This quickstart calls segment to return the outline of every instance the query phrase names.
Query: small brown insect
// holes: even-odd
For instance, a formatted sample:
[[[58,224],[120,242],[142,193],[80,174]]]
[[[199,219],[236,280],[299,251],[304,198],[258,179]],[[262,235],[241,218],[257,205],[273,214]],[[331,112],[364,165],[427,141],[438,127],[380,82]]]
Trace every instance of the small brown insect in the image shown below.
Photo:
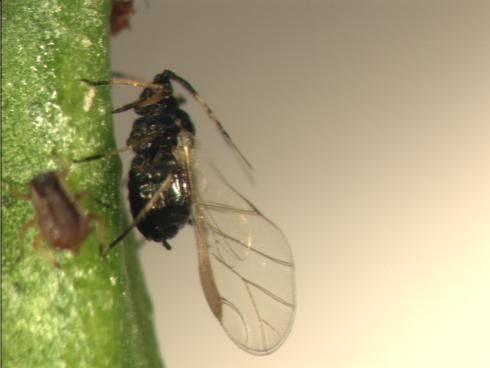
[[[19,259],[23,257],[25,235],[30,227],[37,225],[40,233],[34,238],[33,248],[55,266],[58,264],[41,248],[42,239],[46,241],[50,247],[59,250],[68,250],[76,254],[90,231],[92,221],[97,222],[97,235],[99,243],[99,251],[101,255],[103,250],[104,227],[101,218],[94,214],[83,211],[77,202],[83,196],[89,193],[83,192],[72,195],[67,191],[63,183],[63,179],[68,173],[66,169],[62,172],[49,171],[39,174],[29,181],[29,193],[22,193],[12,190],[12,195],[20,199],[30,200],[33,205],[35,216],[23,225],[20,231],[20,254]]]
[[[130,29],[130,19],[135,13],[133,6],[133,0],[114,0],[112,5],[111,20],[111,35],[114,36],[126,28]]]

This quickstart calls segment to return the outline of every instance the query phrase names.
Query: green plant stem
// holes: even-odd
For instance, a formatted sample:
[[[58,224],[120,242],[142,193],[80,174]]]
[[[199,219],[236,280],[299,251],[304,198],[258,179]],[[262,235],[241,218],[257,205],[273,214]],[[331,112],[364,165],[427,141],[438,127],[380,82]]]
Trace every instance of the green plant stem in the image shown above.
[[[61,266],[56,268],[34,250],[32,244],[39,230],[35,227],[26,232],[24,257],[17,261],[20,249],[19,230],[33,215],[32,203],[11,196],[12,190],[27,192],[27,184],[32,177],[46,170],[61,170],[70,159],[84,157],[114,149],[109,89],[93,90],[79,81],[83,78],[97,80],[110,78],[110,67],[108,26],[111,0],[3,0],[2,5],[2,148],[2,366],[6,368],[105,367],[162,367],[152,323],[151,308],[139,263],[136,244],[130,239],[114,249],[106,259],[99,256],[96,232],[92,231],[78,255],[51,250],[44,241],[42,246]],[[71,166],[66,182],[71,193],[89,192],[80,203],[83,209],[103,217],[106,244],[119,233],[126,222],[119,190],[120,160],[113,156],[105,159]]]

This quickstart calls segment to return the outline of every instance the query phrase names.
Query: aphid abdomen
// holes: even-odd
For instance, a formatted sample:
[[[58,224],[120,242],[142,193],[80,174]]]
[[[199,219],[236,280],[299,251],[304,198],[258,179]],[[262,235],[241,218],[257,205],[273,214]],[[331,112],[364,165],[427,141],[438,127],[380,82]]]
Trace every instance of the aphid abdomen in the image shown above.
[[[191,205],[188,188],[188,182],[183,171],[170,151],[170,147],[165,147],[158,150],[147,150],[139,153],[134,157],[129,174],[128,186],[130,207],[133,217],[137,216],[157,191],[161,190],[162,183],[170,176],[172,181],[168,189],[161,192],[160,197],[140,222],[136,226],[145,237],[158,242],[162,242],[167,246],[166,239],[172,238],[188,221],[191,209]]]

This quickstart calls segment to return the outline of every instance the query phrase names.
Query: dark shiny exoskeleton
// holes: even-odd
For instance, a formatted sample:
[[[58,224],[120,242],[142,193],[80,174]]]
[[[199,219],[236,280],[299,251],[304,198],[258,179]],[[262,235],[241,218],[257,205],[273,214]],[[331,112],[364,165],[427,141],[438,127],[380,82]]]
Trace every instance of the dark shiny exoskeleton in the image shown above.
[[[200,103],[233,153],[250,169],[250,164],[239,150],[211,109],[186,80],[169,70],[165,70],[150,83],[127,79],[114,79],[103,81],[82,80],[90,86],[120,84],[146,88],[137,100],[112,111],[116,113],[132,109],[141,116],[135,121],[126,147],[105,154],[92,156],[75,162],[86,162],[131,149],[136,153],[129,172],[129,199],[134,221],[107,247],[106,254],[136,226],[146,238],[157,240],[170,249],[167,239],[172,238],[185,223],[191,223],[195,234],[200,280],[209,307],[228,335],[239,347],[253,354],[261,355],[268,354],[277,349],[287,336],[291,327],[295,311],[294,280],[294,262],[287,240],[279,228],[242,195],[234,189],[208,160],[199,158],[199,150],[195,150],[194,128],[188,115],[179,108],[178,100],[173,95],[172,83],[177,83]]]
[[[167,239],[174,237],[177,233],[188,221],[190,215],[191,205],[188,184],[184,171],[180,166],[174,155],[173,150],[177,143],[177,135],[183,128],[194,135],[194,127],[187,113],[180,109],[177,100],[173,95],[173,89],[166,70],[154,78],[153,83],[162,85],[163,89],[157,92],[149,88],[144,89],[134,109],[137,114],[142,115],[134,123],[127,145],[132,148],[135,153],[129,173],[129,180],[128,184],[130,208],[134,219],[144,210],[146,204],[159,189],[167,177],[171,176],[172,182],[169,189],[162,191],[160,198],[151,208],[144,212],[144,217],[135,225],[146,238],[165,244],[166,249],[170,249]],[[162,94],[162,99],[147,106],[143,104],[156,93]]]

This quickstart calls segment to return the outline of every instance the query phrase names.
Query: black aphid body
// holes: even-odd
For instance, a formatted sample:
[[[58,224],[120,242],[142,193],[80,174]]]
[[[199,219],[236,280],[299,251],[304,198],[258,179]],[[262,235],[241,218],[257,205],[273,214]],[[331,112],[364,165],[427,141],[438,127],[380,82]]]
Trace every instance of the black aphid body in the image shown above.
[[[194,135],[194,127],[187,113],[180,109],[177,101],[173,94],[173,89],[169,79],[165,72],[156,76],[153,83],[162,85],[163,89],[159,92],[149,88],[144,89],[139,100],[140,104],[135,109],[136,113],[143,116],[135,121],[127,144],[136,153],[131,164],[128,184],[130,208],[134,219],[142,212],[145,216],[135,225],[146,238],[163,243],[165,247],[170,248],[167,239],[174,237],[180,229],[188,222],[191,213],[191,201],[189,193],[188,180],[183,169],[180,165],[173,152],[177,142],[177,137],[182,128]],[[150,209],[143,211],[148,202],[161,187],[163,183],[168,177],[172,178],[169,188],[161,192],[160,197]],[[155,93],[161,94],[162,99],[157,102],[144,106],[145,101],[153,97]]]
[[[175,235],[186,223],[191,223],[195,232],[200,280],[209,307],[231,339],[241,348],[253,354],[262,355],[273,352],[286,338],[291,328],[295,309],[294,262],[287,240],[281,230],[214,170],[214,176],[205,177],[206,161],[198,162],[198,153],[193,150],[195,130],[189,116],[179,108],[179,100],[173,95],[172,82],[179,84],[201,104],[230,148],[249,169],[251,166],[207,104],[186,80],[169,70],[165,70],[150,83],[127,79],[114,79],[107,81],[83,81],[92,86],[122,84],[145,88],[138,99],[112,111],[116,113],[132,109],[141,116],[135,121],[126,147],[112,151],[104,155],[95,155],[74,162],[88,162],[131,148],[135,154],[129,173],[129,197],[133,220],[125,230],[108,245],[106,253],[117,244],[136,226],[146,238],[161,242],[165,247],[170,248],[167,240]]]

